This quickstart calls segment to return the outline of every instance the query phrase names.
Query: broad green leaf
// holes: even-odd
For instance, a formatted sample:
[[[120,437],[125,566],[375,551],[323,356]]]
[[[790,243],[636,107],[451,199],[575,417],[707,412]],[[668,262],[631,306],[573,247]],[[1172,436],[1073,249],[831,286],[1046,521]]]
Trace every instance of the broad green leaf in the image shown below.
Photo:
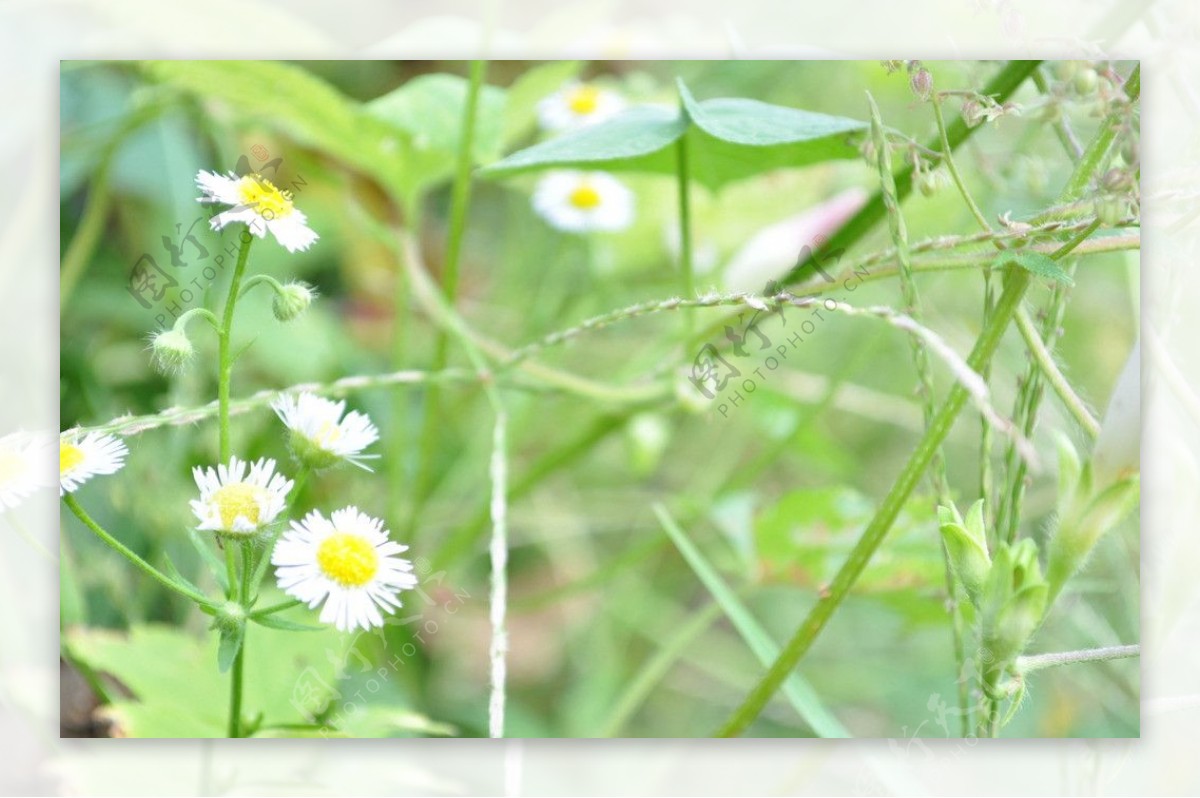
[[[675,165],[675,154],[670,148],[686,130],[686,121],[678,112],[662,108],[645,106],[630,109],[605,122],[554,138],[520,151],[482,170],[483,175],[496,177],[550,168],[591,168],[611,171],[673,173]]]
[[[561,61],[542,64],[525,72],[507,88],[502,120],[502,143],[506,148],[530,133],[536,124],[538,103],[578,75],[583,65],[577,61]]]
[[[127,633],[104,629],[75,628],[65,633],[65,642],[72,654],[94,670],[117,679],[132,695],[105,708],[122,734],[134,737],[221,737],[226,733],[230,678],[216,670],[217,635],[208,633],[202,636],[157,624],[135,626]],[[311,715],[321,710],[336,694],[335,664],[343,658],[349,638],[331,629],[319,634],[298,634],[255,627],[246,637],[244,716],[250,718],[262,713],[268,725],[311,723]]]
[[[433,74],[414,78],[393,91],[367,103],[366,110],[372,116],[407,134],[412,156],[403,179],[409,190],[418,192],[452,175],[455,166],[458,146],[461,139],[468,86],[468,82],[462,77],[446,74]],[[492,161],[499,155],[502,141],[502,115],[505,104],[505,91],[491,86],[483,86],[480,91],[472,149],[473,160],[477,163]]]
[[[1010,262],[1038,276],[1058,281],[1069,285],[1073,285],[1073,280],[1059,265],[1056,261],[1041,253],[1030,251],[1021,252],[1005,252],[998,255],[993,264],[998,267]]]
[[[406,134],[366,111],[360,103],[341,94],[337,89],[303,69],[294,65],[263,61],[152,61],[143,63],[143,69],[153,78],[194,94],[203,99],[222,101],[235,107],[241,115],[259,120],[292,136],[296,141],[322,151],[375,178],[386,187],[404,193],[410,188],[406,175],[413,157]]]
[[[866,497],[851,488],[831,487],[797,490],[787,494],[774,505],[763,510],[755,521],[755,540],[763,577],[768,580],[801,585],[817,589],[832,579],[874,513],[874,506]],[[858,592],[885,594],[895,592],[914,593],[914,589],[944,584],[944,568],[937,538],[937,522],[932,516],[932,506],[926,498],[914,499],[895,525],[887,543],[869,563],[853,589]]]
[[[645,106],[632,108],[605,122],[549,140],[512,155],[484,170],[484,174],[497,177],[545,168],[590,168],[616,172],[675,173],[677,159],[674,146],[682,134],[687,136],[691,178],[714,190],[734,181],[777,169],[798,167],[833,159],[859,157],[854,138],[867,127],[864,122],[742,99],[695,100],[681,80],[679,84],[682,113],[659,107]]]
[[[654,510],[662,526],[696,575],[713,596],[739,633],[764,667],[770,666],[777,658],[781,650],[778,644],[757,621],[661,505],[655,505]],[[784,683],[783,690],[799,714],[819,736],[842,738],[851,736],[830,711],[824,707],[815,691],[798,673],[793,672]]]

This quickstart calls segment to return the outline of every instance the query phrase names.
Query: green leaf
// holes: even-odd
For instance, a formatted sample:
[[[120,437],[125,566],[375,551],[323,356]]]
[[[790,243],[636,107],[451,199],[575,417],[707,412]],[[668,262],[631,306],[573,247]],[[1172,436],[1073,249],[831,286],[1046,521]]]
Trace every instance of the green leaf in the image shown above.
[[[655,505],[654,510],[663,528],[701,581],[710,592],[754,654],[765,668],[773,663],[780,653],[780,647],[746,608],[661,505]],[[820,737],[844,738],[852,736],[828,709],[824,707],[815,691],[798,673],[793,672],[784,683],[783,690],[798,713]]]
[[[462,77],[446,74],[432,74],[414,78],[393,91],[367,103],[366,109],[369,114],[405,134],[409,142],[411,156],[403,177],[406,193],[418,193],[453,174],[462,129],[469,83]],[[473,160],[477,163],[490,162],[499,156],[502,142],[502,116],[505,105],[505,92],[497,87],[483,86],[480,91],[472,149]]]
[[[605,122],[578,130],[529,147],[481,170],[484,176],[500,177],[523,172],[554,168],[594,168],[609,171],[674,173],[675,157],[670,148],[686,130],[687,122],[678,112],[656,107],[635,107]]]
[[[166,567],[167,575],[177,584],[199,595],[204,596],[206,592],[184,577],[179,571],[169,556],[164,553],[164,562]]]
[[[410,186],[406,176],[413,157],[406,134],[367,112],[360,103],[341,94],[337,89],[298,66],[269,61],[149,61],[141,66],[153,78],[208,100],[217,100],[234,106],[240,114],[281,130],[303,144],[324,152],[376,179],[386,187],[402,192]]]
[[[1072,278],[1054,260],[1043,254],[1031,251],[1024,251],[1020,252],[1007,252],[999,254],[993,263],[996,268],[1011,262],[1024,269],[1038,276],[1058,281],[1070,285],[1074,284]]]
[[[453,725],[433,720],[424,715],[400,706],[377,705],[368,705],[358,711],[347,714],[337,731],[343,735],[357,738],[407,736],[454,737],[459,735],[459,730]]]
[[[681,80],[678,84],[683,113],[652,106],[634,107],[605,122],[557,137],[516,153],[484,170],[484,174],[497,177],[545,168],[591,168],[614,172],[675,173],[676,157],[672,147],[681,135],[688,135],[692,178],[712,189],[771,170],[797,167],[832,159],[859,157],[852,137],[867,128],[863,122],[744,99],[695,100]]]
[[[578,75],[582,67],[581,61],[560,61],[542,64],[525,72],[508,87],[502,117],[501,145],[508,147],[530,133],[536,125],[538,103]]]
[[[217,656],[218,670],[222,673],[228,672],[232,666],[238,653],[241,649],[245,633],[245,625],[244,623],[228,628],[222,628],[219,633],[219,642]]]
[[[190,540],[218,584],[227,595],[229,591],[228,574],[226,567],[214,553],[205,540],[193,529],[188,529],[187,533]]]
[[[114,678],[129,692],[102,710],[115,721],[120,734],[144,738],[223,737],[227,726],[229,677],[219,674],[213,663],[218,646],[217,635],[209,633],[203,637],[172,627],[154,624],[133,626],[127,633],[106,629],[73,628],[64,633],[64,642],[72,656],[97,672]],[[249,718],[261,713],[270,725],[312,723],[312,715],[320,711],[335,697],[336,668],[351,638],[330,629],[320,634],[304,634],[256,628],[246,638],[244,713]]]
[[[250,616],[250,620],[259,625],[270,628],[291,631],[316,632],[324,631],[327,627],[316,625],[303,624],[282,618],[275,614],[272,615]]]

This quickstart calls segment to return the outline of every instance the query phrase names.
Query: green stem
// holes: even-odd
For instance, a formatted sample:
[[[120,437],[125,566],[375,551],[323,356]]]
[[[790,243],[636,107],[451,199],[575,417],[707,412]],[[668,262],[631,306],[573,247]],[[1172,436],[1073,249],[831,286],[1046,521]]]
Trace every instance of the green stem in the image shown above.
[[[219,408],[219,462],[227,464],[231,456],[229,420],[230,383],[232,367],[231,344],[232,322],[242,279],[245,269],[251,244],[255,237],[245,229],[224,310],[222,324],[218,331],[219,345],[218,400]]]
[[[1063,652],[1059,652],[1019,657],[1015,665],[1015,670],[1022,675],[1046,668],[1063,665],[1087,662],[1096,662],[1138,657],[1140,656],[1140,645],[1134,644]]]
[[[470,64],[466,99],[456,158],[456,169],[451,191],[451,200],[441,292],[451,307],[456,304],[462,248],[471,196],[471,172],[479,102],[487,66],[487,60],[477,59]],[[425,410],[420,437],[418,471],[410,516],[410,532],[416,533],[415,521],[425,501],[435,484],[433,461],[438,450],[439,434],[443,429],[439,385],[431,384],[425,392]],[[449,336],[446,330],[439,330],[435,343],[432,371],[441,371],[447,362]]]
[[[932,99],[932,105],[940,139],[942,160],[965,203],[979,225],[984,231],[990,231],[991,227],[987,220],[966,187],[953,157],[947,129],[942,112],[940,97],[935,93]]]
[[[63,496],[64,502],[80,520],[104,542],[124,557],[141,571],[170,590],[179,594],[205,607],[215,607],[214,603],[205,597],[175,582],[159,571],[115,538],[90,517],[72,494],[68,493]]]
[[[1041,372],[1054,389],[1070,413],[1094,441],[1100,435],[1100,424],[1091,414],[1083,401],[1075,392],[1054,361],[1053,356],[1042,340],[1033,322],[1025,308],[1020,308],[1016,316],[1016,323],[1030,353]]]
[[[695,298],[692,244],[690,197],[690,167],[686,132],[678,138],[676,146],[677,162],[676,174],[677,178],[680,246],[680,263],[683,298],[689,300]],[[693,328],[694,314],[690,308],[684,311],[684,338],[685,344],[691,340]]]
[[[795,266],[781,281],[786,285],[802,281],[811,276],[814,271],[813,263],[819,262],[832,252],[847,249],[865,235],[885,214],[882,192],[874,195],[853,218],[841,227],[820,247],[810,254],[809,258]],[[1034,60],[1015,60],[1009,62],[981,92],[1001,103],[1008,99],[1041,62]],[[971,136],[975,128],[968,127],[961,116],[948,127],[947,142],[950,149],[956,149]],[[910,163],[895,176],[898,198],[902,200],[911,192],[913,168]],[[937,150],[940,143],[940,136],[925,147],[930,150]]]
[[[807,652],[834,612],[844,599],[891,527],[967,400],[969,392],[960,384],[955,384],[877,512],[830,585],[765,676],[749,695],[743,704],[716,734],[720,736],[737,736],[756,718],[792,670]],[[999,301],[991,324],[983,330],[967,362],[975,372],[990,360],[1031,281],[1031,275],[1023,270],[1010,268],[1005,290]]]

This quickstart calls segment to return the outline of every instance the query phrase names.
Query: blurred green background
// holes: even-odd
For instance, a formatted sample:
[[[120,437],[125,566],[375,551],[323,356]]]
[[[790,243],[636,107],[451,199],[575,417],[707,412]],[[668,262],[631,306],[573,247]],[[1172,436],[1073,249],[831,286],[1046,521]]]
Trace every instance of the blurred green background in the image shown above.
[[[515,736],[701,736],[713,731],[764,671],[659,526],[649,505],[665,501],[703,554],[779,642],[787,639],[839,565],[920,435],[908,341],[899,332],[872,320],[830,319],[730,416],[693,413],[670,399],[637,407],[556,392],[506,389],[512,478],[509,732]],[[310,282],[322,297],[300,321],[275,323],[265,291],[240,305],[237,338],[254,342],[237,364],[233,394],[432,365],[437,332],[398,282],[397,254],[366,219],[410,225],[417,215],[399,205],[305,83],[256,96],[188,74],[188,65],[63,62],[61,87],[61,237],[64,260],[61,333],[61,427],[209,402],[215,397],[215,343],[194,328],[200,366],[170,381],[151,370],[145,340],[194,277],[192,305],[220,306],[226,275],[207,281],[200,258],[176,270],[163,241],[179,242],[199,216],[194,174],[273,158],[321,241],[292,256],[272,242],[252,248],[251,270]],[[309,500],[327,510],[352,503],[384,519],[424,572],[424,593],[406,596],[405,622],[353,641],[318,641],[338,654],[322,673],[339,696],[366,695],[360,705],[414,713],[427,720],[394,722],[372,715],[352,730],[363,734],[486,733],[489,570],[486,549],[491,410],[476,385],[449,383],[439,389],[443,420],[422,444],[426,392],[418,386],[362,390],[348,398],[383,430],[375,474],[341,469],[310,484]],[[534,178],[475,182],[463,253],[458,308],[473,327],[513,348],[607,310],[680,293],[672,246],[676,187],[668,177],[621,176],[637,195],[637,222],[625,233],[581,237],[552,230],[530,207]],[[954,673],[940,552],[928,495],[921,495],[905,516],[800,669],[822,700],[855,736],[954,736]],[[865,120],[869,90],[889,127],[923,142],[935,131],[929,106],[916,100],[903,73],[888,75],[879,62],[730,61],[565,63],[545,75],[595,80],[636,102],[675,103],[673,79],[681,75],[698,98],[735,96]],[[152,563],[170,558],[189,579],[212,585],[186,535],[194,465],[216,460],[214,422],[133,435],[128,467],[80,493],[91,514]],[[75,658],[99,663],[140,659],[150,650],[90,634],[154,623],[180,627],[199,640],[208,619],[134,572],[66,517],[62,621]],[[853,186],[875,191],[878,174],[856,159],[760,176],[713,194],[694,188],[696,247],[712,265],[697,277],[698,288],[718,287],[723,266],[755,232]],[[1137,331],[1137,255],[1119,252],[1084,259],[1066,316],[1059,358],[1080,394],[1102,409]],[[988,219],[1008,211],[1017,219],[1053,202],[1071,166],[1051,128],[1035,118],[1007,117],[978,131],[958,159]],[[1137,736],[1139,686],[1137,660],[1040,673],[1005,736]],[[1039,652],[1138,640],[1137,518],[1106,540],[1034,643]],[[678,347],[678,317],[665,314],[616,326],[541,355],[541,362],[606,383],[628,384],[655,370]],[[355,108],[429,73],[467,74],[462,62],[306,62],[288,67]],[[981,279],[972,270],[921,276],[928,324],[964,353],[980,329]],[[951,186],[928,197],[916,193],[903,205],[912,239],[972,232],[975,225]],[[1036,440],[1049,469],[1030,484],[1024,524],[1034,534],[1054,507],[1052,431],[1071,428],[1049,396]],[[426,267],[438,278],[445,256],[450,174],[432,178],[417,221]],[[964,412],[946,445],[951,479],[962,504],[976,498],[979,417]],[[269,409],[234,417],[235,450],[289,464],[281,427]],[[147,309],[127,291],[130,270],[145,253],[181,284]],[[1025,358],[1019,338],[1009,334],[992,370],[997,407],[1008,413]],[[938,88],[979,89],[998,64],[929,62]],[[811,734],[781,695],[752,729],[761,737]],[[902,304],[896,281],[883,279],[844,299],[857,304]],[[488,64],[488,83],[508,88],[541,64],[509,61]],[[209,232],[202,221],[191,231],[212,258],[237,239]],[[538,140],[531,110],[518,121],[505,153]],[[1083,102],[1065,109],[1085,142],[1098,122]],[[882,226],[849,253],[860,256],[890,244]],[[269,658],[265,642],[256,649],[254,628],[246,656]],[[422,164],[436,164],[438,142],[427,142]],[[452,342],[449,364],[470,366]]]

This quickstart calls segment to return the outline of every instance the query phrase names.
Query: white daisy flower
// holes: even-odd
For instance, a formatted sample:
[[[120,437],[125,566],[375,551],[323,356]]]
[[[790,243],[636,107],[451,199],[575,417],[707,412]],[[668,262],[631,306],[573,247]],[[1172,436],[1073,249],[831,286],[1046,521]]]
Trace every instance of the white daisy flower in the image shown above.
[[[277,584],[283,591],[313,608],[324,601],[319,621],[334,624],[341,632],[384,625],[381,609],[390,614],[403,605],[396,594],[401,590],[414,588],[417,583],[410,560],[395,556],[409,548],[390,540],[383,524],[351,506],[335,512],[327,519],[317,511],[312,511],[300,522],[294,521],[275,546],[271,561],[276,567]]]
[[[544,129],[554,131],[564,131],[595,124],[613,116],[625,108],[626,104],[622,97],[615,92],[590,84],[572,81],[539,102],[537,108],[539,122]]]
[[[539,181],[533,196],[533,208],[554,227],[568,232],[583,233],[596,231],[615,232],[625,229],[632,223],[634,215],[634,194],[621,182],[605,172],[556,171],[548,174]]]
[[[200,499],[191,501],[191,506],[200,523],[197,529],[244,535],[251,534],[274,521],[285,507],[287,495],[294,483],[275,471],[275,460],[263,458],[250,465],[247,476],[247,462],[232,457],[228,466],[221,464],[214,469],[193,468],[193,475],[200,492]]]
[[[17,431],[0,438],[0,513],[14,508],[37,490],[48,487],[48,469],[52,448],[52,437],[47,434],[39,434]]]
[[[361,455],[363,449],[378,440],[379,432],[366,415],[353,410],[344,416],[345,401],[336,402],[310,393],[295,395],[285,394],[272,403],[271,407],[291,433],[290,446],[299,461],[315,469],[327,468],[344,459],[365,470],[372,470],[361,461],[377,455]]]
[[[123,467],[128,450],[124,443],[110,435],[93,432],[81,437],[77,433],[67,432],[60,435],[60,495],[75,491],[93,476],[113,474]]]
[[[233,172],[223,175],[202,170],[196,176],[196,183],[204,195],[196,200],[202,203],[218,203],[234,206],[211,219],[210,225],[213,230],[219,230],[229,224],[239,222],[245,223],[250,232],[262,239],[268,231],[290,252],[307,250],[319,237],[307,224],[306,215],[294,206],[291,192],[279,189],[269,180],[257,173],[239,177]]]

